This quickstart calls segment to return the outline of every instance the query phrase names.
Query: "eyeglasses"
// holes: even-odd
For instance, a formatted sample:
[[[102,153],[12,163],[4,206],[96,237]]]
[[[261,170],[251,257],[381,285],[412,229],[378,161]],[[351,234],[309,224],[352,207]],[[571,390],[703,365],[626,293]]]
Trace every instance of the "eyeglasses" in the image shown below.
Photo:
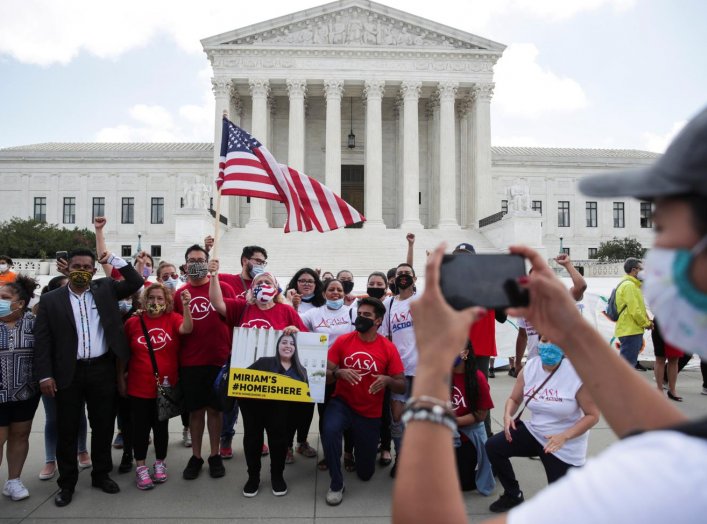
[[[297,281],[298,284],[303,285],[314,285],[315,283],[315,281],[313,280],[299,279]]]
[[[208,261],[204,258],[205,259],[195,259],[191,258],[186,260],[187,263],[205,263]]]
[[[267,266],[267,261],[264,259],[252,258],[248,259],[254,264],[256,265],[263,266],[263,267]]]
[[[166,273],[161,276],[161,280],[166,281],[170,279],[168,278],[172,278],[174,279],[179,278],[179,275],[176,273]]]

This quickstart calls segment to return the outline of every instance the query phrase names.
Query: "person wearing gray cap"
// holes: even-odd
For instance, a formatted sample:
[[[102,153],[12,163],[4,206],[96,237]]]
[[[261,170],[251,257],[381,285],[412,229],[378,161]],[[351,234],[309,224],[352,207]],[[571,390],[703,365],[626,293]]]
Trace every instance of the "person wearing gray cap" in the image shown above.
[[[529,291],[530,306],[508,310],[509,314],[526,318],[565,352],[613,430],[622,439],[528,501],[492,521],[498,523],[564,523],[627,522],[656,523],[704,522],[707,508],[707,417],[691,421],[626,363],[580,315],[567,291],[538,252],[518,245],[510,250],[529,259],[534,271],[518,283]],[[666,342],[707,360],[707,108],[689,123],[655,164],[642,170],[585,178],[578,187],[584,194],[598,197],[630,196],[655,202],[655,243],[645,260],[645,296],[661,325]],[[407,452],[402,458],[393,498],[393,522],[429,522],[443,507],[448,522],[466,522],[466,513],[452,465],[446,475],[439,474],[440,464],[454,464],[450,435],[431,417],[407,423]],[[480,312],[468,311],[455,312],[445,303],[436,283],[442,253],[439,248],[428,262],[425,292],[413,307],[419,354],[418,374],[412,396],[442,398],[452,362],[469,324]],[[679,504],[666,503],[665,491],[681,494]],[[414,468],[427,474],[415,475]],[[440,480],[430,484],[430,476]]]

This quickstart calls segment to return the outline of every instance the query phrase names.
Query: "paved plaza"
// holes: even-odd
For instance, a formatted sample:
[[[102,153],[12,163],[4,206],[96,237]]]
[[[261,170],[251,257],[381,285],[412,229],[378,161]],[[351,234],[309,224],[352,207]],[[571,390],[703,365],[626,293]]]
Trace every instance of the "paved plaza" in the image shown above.
[[[234,460],[225,461],[227,473],[223,479],[211,479],[205,467],[197,481],[185,481],[180,477],[191,451],[182,446],[180,422],[178,418],[171,421],[170,446],[167,459],[170,477],[168,482],[148,492],[139,492],[134,483],[134,471],[126,474],[112,473],[122,490],[118,495],[109,495],[90,487],[90,469],[81,473],[73,501],[67,508],[57,508],[52,500],[57,489],[55,480],[39,481],[38,474],[44,461],[43,440],[44,411],[40,403],[30,439],[30,452],[21,478],[32,495],[24,501],[13,502],[5,497],[0,498],[0,524],[64,522],[92,522],[123,523],[131,521],[150,522],[203,522],[232,521],[240,524],[255,522],[327,523],[342,524],[358,523],[375,524],[390,522],[392,480],[389,476],[389,468],[380,468],[369,482],[359,481],[354,473],[345,473],[346,490],[343,503],[337,507],[328,507],[324,501],[329,481],[328,473],[317,471],[316,460],[297,455],[295,463],[286,467],[285,476],[289,489],[287,497],[276,497],[271,494],[268,474],[263,475],[259,495],[248,500],[240,494],[246,479],[246,470],[242,447],[242,426],[239,421],[234,447]],[[679,406],[690,418],[707,414],[707,396],[701,395],[701,376],[698,368],[684,370],[679,376],[678,391],[685,399]],[[542,488],[546,482],[540,461],[520,458],[512,460],[526,499]],[[490,380],[496,410],[492,411],[494,432],[501,430],[502,407],[515,381],[504,372],[499,372],[496,378]],[[470,520],[477,522],[490,514],[487,506],[498,497],[499,486],[497,492],[488,498],[475,492],[464,495]],[[589,444],[590,454],[598,453],[614,441],[615,437],[603,419],[592,431]],[[309,442],[321,452],[315,415]],[[117,466],[122,451],[114,450],[113,459]],[[8,470],[3,462],[0,479],[5,480]],[[269,458],[264,458],[264,473],[269,470]],[[151,449],[148,453],[148,464],[155,460]],[[653,373],[644,373],[647,380]]]

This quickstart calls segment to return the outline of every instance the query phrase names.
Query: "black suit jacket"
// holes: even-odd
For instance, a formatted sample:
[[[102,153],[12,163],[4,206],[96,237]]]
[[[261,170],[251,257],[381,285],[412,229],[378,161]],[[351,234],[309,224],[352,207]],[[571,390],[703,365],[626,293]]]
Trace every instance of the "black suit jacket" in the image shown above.
[[[35,324],[34,371],[36,379],[54,378],[58,389],[68,387],[73,380],[78,350],[78,336],[69,294],[68,285],[43,295],[40,300],[38,314]],[[127,360],[130,354],[129,346],[125,336],[122,319],[117,302],[132,295],[145,284],[142,278],[130,264],[119,270],[125,280],[117,281],[111,278],[103,278],[92,280],[90,286],[109,350],[121,359]]]

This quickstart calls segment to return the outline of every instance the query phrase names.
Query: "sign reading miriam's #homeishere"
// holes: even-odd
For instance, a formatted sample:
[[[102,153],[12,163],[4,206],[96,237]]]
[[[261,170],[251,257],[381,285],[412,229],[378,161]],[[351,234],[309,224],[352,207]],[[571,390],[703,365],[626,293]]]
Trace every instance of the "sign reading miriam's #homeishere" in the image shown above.
[[[245,398],[277,400],[300,402],[323,402],[326,377],[326,368],[328,344],[328,336],[314,333],[295,333],[294,338],[294,351],[291,338],[288,345],[281,341],[282,331],[277,330],[253,328],[235,328],[234,333],[229,378],[229,396]],[[265,367],[271,369],[278,367],[278,359],[283,368],[292,370],[289,375],[259,368]],[[247,369],[259,360],[258,369]]]

